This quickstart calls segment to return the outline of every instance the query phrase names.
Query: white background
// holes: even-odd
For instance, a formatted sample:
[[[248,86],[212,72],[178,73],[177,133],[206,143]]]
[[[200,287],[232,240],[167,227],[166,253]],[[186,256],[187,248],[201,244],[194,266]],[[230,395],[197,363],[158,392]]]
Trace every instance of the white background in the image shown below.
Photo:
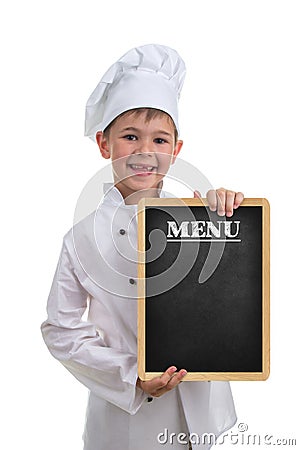
[[[232,382],[239,423],[247,423],[249,434],[273,435],[277,438],[297,438],[299,443],[299,308],[299,164],[296,160],[300,142],[300,71],[299,54],[300,32],[300,6],[298,1],[287,0],[277,1],[184,1],[170,0],[132,1],[53,0],[48,2],[11,0],[1,7],[0,29],[1,39],[1,220],[1,313],[1,424],[0,445],[4,450],[28,448],[35,449],[80,450],[87,392],[48,352],[42,341],[39,326],[46,317],[46,302],[64,234],[71,226],[76,201],[84,185],[103,165],[95,145],[83,136],[84,109],[86,100],[104,72],[114,61],[133,46],[156,42],[176,48],[186,62],[188,71],[181,99],[181,136],[185,142],[181,156],[199,168],[216,187],[222,186],[243,191],[247,197],[267,197],[271,205],[272,282],[271,287],[271,376],[267,382]],[[242,447],[228,443],[223,449]]]

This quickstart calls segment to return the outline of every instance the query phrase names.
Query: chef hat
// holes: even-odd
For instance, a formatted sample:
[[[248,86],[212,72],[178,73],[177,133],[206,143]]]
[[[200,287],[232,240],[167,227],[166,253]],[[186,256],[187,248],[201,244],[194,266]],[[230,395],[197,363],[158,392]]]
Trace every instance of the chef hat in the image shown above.
[[[85,135],[95,140],[97,131],[102,131],[120,114],[131,109],[147,107],[161,110],[169,114],[173,120],[178,132],[178,102],[185,75],[185,66],[184,62],[175,50],[165,46],[153,44],[138,47],[130,50],[108,69],[88,99],[86,107],[85,126]]]

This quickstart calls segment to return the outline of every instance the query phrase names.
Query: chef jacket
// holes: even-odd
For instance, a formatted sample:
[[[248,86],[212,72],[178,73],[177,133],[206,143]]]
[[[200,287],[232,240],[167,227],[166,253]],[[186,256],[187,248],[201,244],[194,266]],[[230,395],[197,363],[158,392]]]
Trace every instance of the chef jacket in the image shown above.
[[[47,308],[48,317],[41,327],[44,340],[52,355],[57,359],[82,383],[90,390],[84,435],[84,450],[152,450],[164,448],[183,449],[184,437],[177,438],[178,433],[192,433],[193,449],[208,449],[212,445],[202,437],[206,433],[213,433],[216,437],[234,425],[236,416],[229,382],[182,382],[174,389],[158,398],[149,399],[148,395],[136,386],[137,374],[137,205],[125,205],[122,194],[112,185],[106,185],[103,199],[97,210],[72,227],[64,237],[62,249],[49,296]],[[86,321],[82,317],[87,309],[88,315]],[[162,191],[160,197],[170,196]],[[176,437],[169,437],[174,432]]]

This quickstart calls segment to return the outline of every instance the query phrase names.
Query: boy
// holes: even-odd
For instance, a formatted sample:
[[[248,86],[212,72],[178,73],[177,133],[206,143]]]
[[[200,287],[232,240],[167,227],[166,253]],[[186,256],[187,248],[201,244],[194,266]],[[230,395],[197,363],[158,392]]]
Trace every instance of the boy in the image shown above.
[[[48,301],[48,318],[42,325],[43,337],[51,353],[80,381],[90,389],[84,437],[84,450],[150,450],[164,448],[188,448],[188,433],[194,433],[193,448],[210,448],[209,443],[197,445],[203,433],[213,433],[217,436],[235,423],[236,419],[230,388],[228,382],[197,382],[181,383],[186,373],[184,368],[169,367],[162,376],[149,381],[142,381],[137,377],[136,306],[137,293],[136,244],[137,238],[136,205],[140,198],[166,195],[162,190],[163,178],[181,150],[182,141],[178,139],[178,118],[177,103],[185,73],[184,63],[175,51],[167,47],[156,45],[147,45],[130,51],[108,70],[88,100],[86,112],[86,134],[95,140],[103,157],[112,161],[114,184],[105,187],[106,191],[99,208],[72,228],[66,235]],[[207,193],[211,209],[230,216],[243,200],[243,194],[221,189]],[[83,322],[82,317],[88,306],[88,320]],[[168,435],[166,444],[161,436],[166,430]]]

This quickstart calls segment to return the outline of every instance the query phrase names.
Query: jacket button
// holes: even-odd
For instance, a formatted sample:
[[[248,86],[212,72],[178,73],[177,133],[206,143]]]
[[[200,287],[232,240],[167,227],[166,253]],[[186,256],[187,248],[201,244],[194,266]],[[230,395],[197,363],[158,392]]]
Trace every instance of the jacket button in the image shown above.
[[[134,283],[135,285],[135,280],[132,278],[130,278],[129,281],[129,283],[133,285]]]
[[[120,229],[119,232],[121,235],[125,235],[126,233],[127,232],[123,229]]]
[[[153,397],[148,397],[147,400],[148,403],[153,401]]]

